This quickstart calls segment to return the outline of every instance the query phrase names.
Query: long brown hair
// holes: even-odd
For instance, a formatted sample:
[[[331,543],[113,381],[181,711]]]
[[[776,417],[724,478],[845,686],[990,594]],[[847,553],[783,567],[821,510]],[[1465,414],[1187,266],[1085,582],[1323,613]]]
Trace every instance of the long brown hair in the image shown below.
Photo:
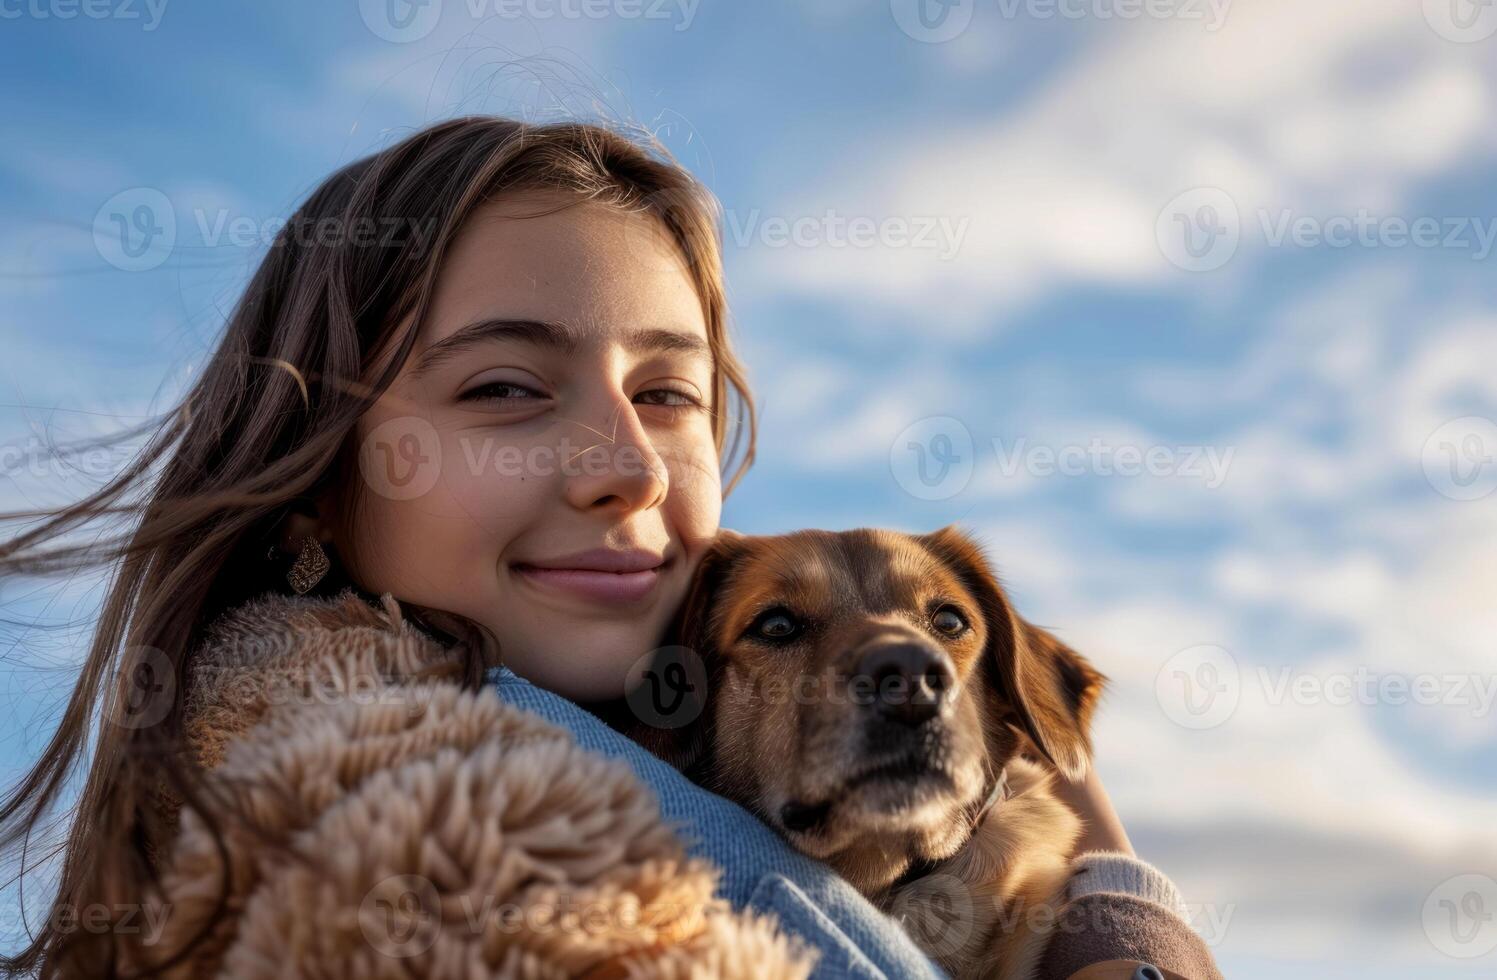
[[[71,776],[87,765],[86,778],[61,845],[60,884],[53,909],[78,909],[122,895],[144,895],[155,877],[154,847],[168,829],[155,804],[162,786],[192,806],[199,775],[183,757],[181,697],[172,697],[148,726],[115,725],[142,670],[152,672],[160,689],[183,691],[196,638],[215,616],[274,585],[264,557],[286,515],[338,482],[358,418],[395,377],[414,345],[446,249],[467,217],[495,193],[545,187],[655,216],[678,244],[700,296],[714,357],[714,436],[730,489],[753,459],[754,417],[743,369],[728,344],[718,213],[713,197],[650,138],[585,123],[527,124],[502,118],[476,117],[443,121],[342,169],[323,182],[282,229],[229,318],[222,341],[181,406],[165,417],[132,463],[101,490],[62,510],[0,516],[35,522],[0,546],[0,575],[54,575],[97,564],[113,570],[91,646],[59,725],[39,759],[0,802],[0,847],[7,856],[36,857],[33,833],[53,820]],[[0,960],[8,973],[118,974],[124,930],[60,929],[49,916],[24,949]],[[123,521],[111,536],[78,543],[75,532],[101,521]],[[430,234],[398,236],[355,234],[351,230],[390,227],[399,221]]]

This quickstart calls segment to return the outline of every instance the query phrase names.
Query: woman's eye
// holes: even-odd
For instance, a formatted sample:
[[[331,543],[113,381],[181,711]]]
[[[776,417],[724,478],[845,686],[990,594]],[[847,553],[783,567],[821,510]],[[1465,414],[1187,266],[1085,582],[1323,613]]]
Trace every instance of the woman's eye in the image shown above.
[[[459,401],[505,401],[539,399],[545,397],[533,390],[512,382],[488,382],[470,389],[459,396]]]
[[[660,388],[645,391],[636,396],[636,400],[646,404],[677,408],[692,407],[700,404],[696,397],[686,392],[672,389]]]
[[[931,622],[937,631],[949,636],[956,636],[966,631],[968,627],[967,621],[952,607],[946,606],[938,610],[932,617]]]
[[[793,637],[801,631],[801,624],[785,609],[771,609],[757,617],[749,629],[749,634],[758,638],[774,641],[782,641]]]
[[[501,381],[483,383],[459,395],[459,401],[515,401],[545,399],[545,395],[518,383]],[[700,404],[692,394],[672,389],[652,389],[636,396],[637,402],[671,408],[691,407]]]

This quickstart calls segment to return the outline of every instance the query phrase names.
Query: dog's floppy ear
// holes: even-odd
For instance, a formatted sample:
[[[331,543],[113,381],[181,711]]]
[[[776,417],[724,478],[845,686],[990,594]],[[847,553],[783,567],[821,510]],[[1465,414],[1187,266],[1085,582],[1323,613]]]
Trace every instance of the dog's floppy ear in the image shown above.
[[[688,647],[707,660],[716,643],[713,617],[715,596],[736,560],[746,552],[746,537],[736,531],[721,529],[699,563],[686,596],[668,628],[664,643]]]
[[[1067,778],[1076,779],[1084,775],[1091,761],[1090,721],[1106,679],[1083,657],[1048,632],[1024,621],[1011,609],[992,570],[977,544],[953,525],[920,538],[927,548],[950,566],[981,605],[988,633],[983,658],[997,691],[1015,713],[1014,722],[1040,752]]]
[[[629,733],[636,741],[678,769],[689,774],[694,768],[705,764],[710,753],[716,688],[723,675],[723,660],[716,649],[714,600],[735,561],[744,553],[744,535],[723,528],[701,559],[685,598],[666,631],[660,650],[664,658],[687,659],[687,671],[702,688],[690,694],[697,699],[689,721],[679,725],[651,724],[634,711],[637,722]]]
[[[1084,657],[1045,630],[1014,616],[1019,636],[1016,646],[1027,646],[1029,656],[1019,655],[1016,660],[1023,665],[1018,686],[1028,700],[1030,721],[1037,730],[1025,732],[1068,779],[1077,780],[1086,773],[1091,761],[1090,723],[1107,680]]]

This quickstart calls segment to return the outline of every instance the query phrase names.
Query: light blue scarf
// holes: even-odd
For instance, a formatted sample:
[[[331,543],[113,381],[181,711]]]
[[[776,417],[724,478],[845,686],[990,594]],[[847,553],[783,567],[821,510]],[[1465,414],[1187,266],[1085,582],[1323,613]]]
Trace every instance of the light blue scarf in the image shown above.
[[[794,851],[758,819],[731,801],[695,786],[676,770],[571,701],[533,685],[502,666],[488,675],[503,700],[570,732],[582,748],[627,762],[656,795],[664,819],[674,823],[692,855],[709,859],[722,870],[718,894],[736,908],[774,914],[783,928],[819,951],[816,978],[939,978],[945,975],[915,945],[897,923],[879,911],[826,866]]]

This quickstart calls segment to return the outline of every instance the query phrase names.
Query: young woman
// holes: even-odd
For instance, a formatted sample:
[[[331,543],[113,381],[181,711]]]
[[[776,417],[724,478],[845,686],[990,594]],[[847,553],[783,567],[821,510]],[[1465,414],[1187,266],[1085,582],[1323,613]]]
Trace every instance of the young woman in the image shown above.
[[[94,561],[117,563],[93,643],[56,736],[0,807],[6,847],[29,855],[76,768],[88,772],[63,850],[55,912],[6,966],[60,976],[538,975],[805,975],[935,975],[899,927],[737,808],[698,789],[576,706],[626,695],[637,659],[657,645],[718,525],[722,499],[753,458],[752,401],[728,341],[717,227],[710,195],[651,146],[601,127],[474,118],[440,123],[331,176],[297,212],[254,275],[200,381],[131,467],[97,495],[42,519],[0,548],[0,572],[48,575]],[[1092,827],[1087,845],[1119,853],[1079,860],[1071,896],[1082,927],[1058,931],[1047,975],[1064,976],[1100,960],[1150,959],[1189,977],[1215,975],[1208,952],[1169,907],[1179,899],[1160,875],[1135,860],[1096,780],[1066,790]],[[72,531],[121,516],[131,520],[119,538],[79,544]]]

